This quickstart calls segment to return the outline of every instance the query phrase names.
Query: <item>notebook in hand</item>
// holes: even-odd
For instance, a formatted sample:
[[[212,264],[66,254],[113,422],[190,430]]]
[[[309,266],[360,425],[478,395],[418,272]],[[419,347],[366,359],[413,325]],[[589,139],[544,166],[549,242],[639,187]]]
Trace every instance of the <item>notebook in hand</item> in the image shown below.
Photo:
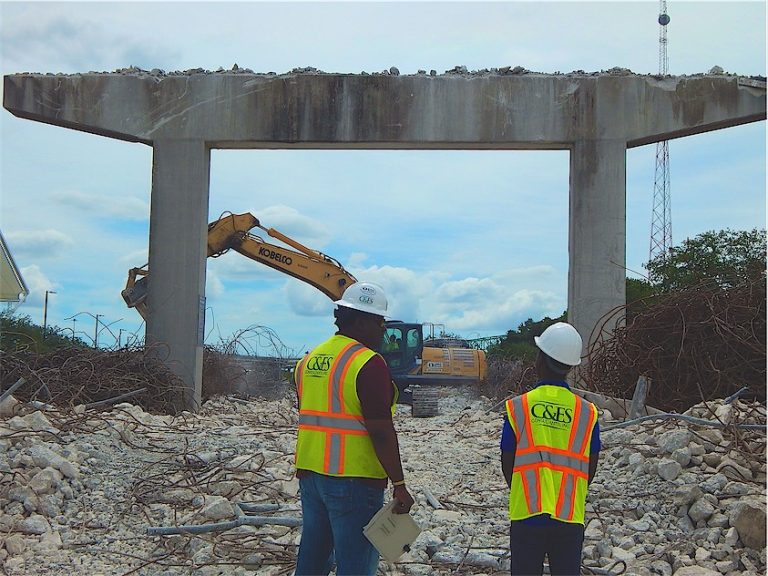
[[[420,527],[409,514],[395,514],[392,510],[397,501],[393,499],[380,510],[363,529],[364,534],[375,547],[386,561],[394,562],[405,552],[409,550],[409,546],[415,541],[421,531]]]

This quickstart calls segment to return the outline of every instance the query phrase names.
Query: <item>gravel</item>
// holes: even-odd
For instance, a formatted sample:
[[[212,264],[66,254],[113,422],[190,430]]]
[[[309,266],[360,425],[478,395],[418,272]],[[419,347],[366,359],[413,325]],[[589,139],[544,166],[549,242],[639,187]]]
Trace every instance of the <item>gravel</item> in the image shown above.
[[[296,417],[293,395],[275,399],[213,397],[198,414],[184,413],[176,417],[149,414],[128,402],[100,411],[85,408],[39,410],[18,402],[0,418],[0,560],[7,575],[200,575],[291,574],[300,532],[295,525],[301,514],[293,463]],[[704,574],[735,576],[766,573],[766,476],[764,432],[699,426],[677,419],[664,419],[611,430],[611,420],[601,420],[603,449],[599,468],[588,498],[583,565],[595,574],[669,575]],[[408,485],[417,502],[412,512],[423,531],[398,564],[380,563],[381,575],[508,574],[507,492],[499,462],[499,439],[503,415],[498,403],[460,388],[441,388],[437,416],[413,417],[409,406],[398,406],[395,418]],[[765,423],[765,407],[738,401],[728,406],[721,401],[695,406],[685,414],[713,421],[726,412],[731,423]],[[203,526],[202,534],[148,535],[148,528]],[[234,526],[227,530],[209,531],[216,524]],[[237,527],[240,513],[250,518]]]

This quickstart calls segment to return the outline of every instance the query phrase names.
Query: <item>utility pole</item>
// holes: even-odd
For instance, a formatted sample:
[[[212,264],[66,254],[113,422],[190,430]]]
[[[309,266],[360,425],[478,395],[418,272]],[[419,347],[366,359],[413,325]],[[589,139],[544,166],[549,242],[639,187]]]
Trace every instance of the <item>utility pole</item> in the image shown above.
[[[657,142],[655,164],[655,172],[651,232],[649,254],[649,261],[659,255],[665,256],[672,245],[671,218],[671,197],[669,163],[669,141]],[[668,75],[667,29],[670,19],[667,13],[667,0],[660,0],[660,7],[658,22],[660,26],[659,35],[659,77]]]
[[[56,294],[56,292],[51,290],[45,290],[44,308],[43,329],[43,337],[45,338],[47,330],[47,320],[48,298],[48,294]]]
[[[95,322],[94,343],[94,348],[98,348],[98,333],[99,317],[104,315],[96,314],[95,317]]]

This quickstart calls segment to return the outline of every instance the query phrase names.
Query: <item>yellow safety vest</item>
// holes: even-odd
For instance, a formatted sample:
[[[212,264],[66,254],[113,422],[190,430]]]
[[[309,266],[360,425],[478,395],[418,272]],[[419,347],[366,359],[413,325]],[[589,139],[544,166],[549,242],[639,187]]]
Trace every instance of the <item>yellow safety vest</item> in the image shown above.
[[[299,399],[299,421],[296,454],[296,468],[333,476],[375,478],[386,478],[387,475],[377,457],[363,419],[362,410],[356,387],[357,376],[362,368],[376,353],[354,339],[336,334],[298,362],[295,371],[295,378]],[[395,388],[390,412],[395,413],[397,389]]]
[[[545,513],[559,521],[584,524],[592,432],[597,422],[597,407],[562,386],[541,385],[525,394],[506,401],[507,416],[515,434],[517,441],[513,474],[509,497],[509,519],[518,520]]]

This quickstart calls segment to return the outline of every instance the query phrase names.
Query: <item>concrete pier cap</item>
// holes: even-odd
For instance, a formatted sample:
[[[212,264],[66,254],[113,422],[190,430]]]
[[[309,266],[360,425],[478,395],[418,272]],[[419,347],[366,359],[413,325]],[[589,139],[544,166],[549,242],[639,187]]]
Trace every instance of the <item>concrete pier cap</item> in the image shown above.
[[[474,72],[458,67],[443,74],[400,75],[394,68],[382,73],[337,74],[306,68],[283,74],[261,74],[245,69],[207,71],[200,69],[169,73],[129,68],[113,72],[74,74],[13,74],[4,76],[4,107],[17,117],[153,146],[149,260],[153,280],[148,293],[147,346],[164,342],[163,359],[188,387],[178,407],[193,410],[200,405],[204,327],[206,242],[211,149],[423,149],[564,150],[570,151],[568,316],[585,339],[585,350],[599,335],[596,330],[611,332],[616,324],[600,322],[607,313],[625,303],[626,220],[626,149],[766,119],[766,79],[723,74],[672,76],[638,75],[620,67],[597,73],[542,74],[509,67]]]

